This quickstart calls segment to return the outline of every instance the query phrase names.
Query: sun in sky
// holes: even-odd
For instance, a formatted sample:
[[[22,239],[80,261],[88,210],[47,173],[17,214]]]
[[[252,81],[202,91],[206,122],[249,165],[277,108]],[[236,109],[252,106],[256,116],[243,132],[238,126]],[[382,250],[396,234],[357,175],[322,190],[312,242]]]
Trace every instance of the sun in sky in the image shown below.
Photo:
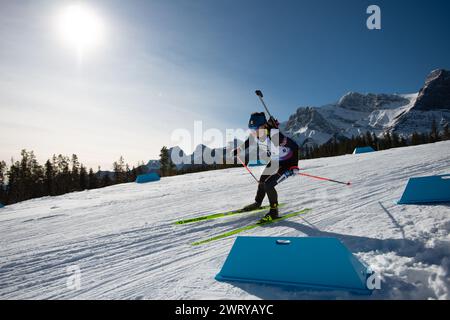
[[[104,26],[102,20],[93,9],[83,4],[74,4],[68,5],[58,12],[56,22],[56,26],[62,40],[67,46],[75,51],[79,59],[81,60],[84,54],[98,46],[102,41],[104,37]]]

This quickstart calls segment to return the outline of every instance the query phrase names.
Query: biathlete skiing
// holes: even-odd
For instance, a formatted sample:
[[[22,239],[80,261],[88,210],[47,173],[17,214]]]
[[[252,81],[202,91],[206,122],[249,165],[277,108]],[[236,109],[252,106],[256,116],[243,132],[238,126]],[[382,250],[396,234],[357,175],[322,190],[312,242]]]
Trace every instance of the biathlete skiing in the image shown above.
[[[267,194],[270,205],[270,210],[259,222],[264,223],[279,218],[278,205],[278,195],[275,187],[282,181],[298,172],[299,146],[291,139],[280,132],[278,121],[271,116],[262,99],[262,94],[259,90],[255,91],[269,114],[268,120],[264,112],[258,112],[251,114],[248,125],[250,132],[250,136],[245,143],[232,151],[232,155],[236,157],[245,165],[239,156],[249,150],[249,146],[253,143],[257,144],[260,150],[266,152],[269,161],[260,178],[258,181],[258,185],[254,203],[245,207],[240,211],[245,212],[261,209],[264,198]]]

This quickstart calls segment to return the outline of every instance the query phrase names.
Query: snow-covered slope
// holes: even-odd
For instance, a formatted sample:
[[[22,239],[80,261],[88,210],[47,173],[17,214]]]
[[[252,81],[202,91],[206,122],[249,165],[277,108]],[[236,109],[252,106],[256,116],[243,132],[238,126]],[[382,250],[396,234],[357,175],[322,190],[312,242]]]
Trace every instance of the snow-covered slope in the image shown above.
[[[234,241],[233,237],[193,248],[190,243],[255,221],[259,216],[250,214],[182,226],[173,225],[174,220],[241,207],[253,200],[256,186],[252,178],[241,168],[164,178],[156,183],[118,185],[102,189],[31,200],[0,209],[0,299],[68,298],[183,299],[189,298],[208,299],[227,299],[270,298],[274,299],[329,298],[365,298],[350,296],[342,292],[318,292],[285,291],[268,286],[250,285],[234,285],[215,281],[214,277],[221,267]],[[241,235],[268,236],[331,236],[339,238],[357,255],[382,276],[381,290],[375,292],[369,299],[386,298],[433,298],[450,299],[450,204],[427,206],[405,206],[394,204],[401,195],[409,177],[450,173],[450,141],[440,143],[390,150],[373,153],[303,161],[299,165],[310,173],[354,182],[349,187],[297,177],[291,178],[278,187],[281,202],[286,203],[283,211],[307,207],[313,208],[313,212],[277,224],[248,231]],[[81,288],[73,291],[67,288],[67,268],[75,265],[81,269]]]

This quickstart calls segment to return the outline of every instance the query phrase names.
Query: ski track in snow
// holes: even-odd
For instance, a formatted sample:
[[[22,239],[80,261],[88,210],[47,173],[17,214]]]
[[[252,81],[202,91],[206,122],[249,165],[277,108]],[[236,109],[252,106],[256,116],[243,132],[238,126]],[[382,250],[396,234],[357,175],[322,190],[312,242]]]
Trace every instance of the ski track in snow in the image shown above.
[[[241,168],[205,172],[165,178],[155,183],[141,184],[129,183],[101,189],[30,200],[0,209],[0,298],[5,299],[346,299],[450,299],[450,204],[418,206],[412,205],[405,206],[394,204],[400,198],[409,177],[450,173],[450,141],[433,144],[388,150],[374,153],[302,161],[298,164],[308,173],[352,182],[351,188],[302,177],[290,178],[277,187],[280,202],[287,204],[280,211],[287,212],[306,207],[313,208],[312,212],[276,224],[247,231],[239,235],[268,236],[330,236],[339,238],[353,252],[381,275],[381,290],[376,290],[371,297],[356,296],[343,292],[322,292],[289,290],[263,285],[219,283],[213,277],[219,272],[236,236],[194,247],[190,243],[254,222],[259,218],[259,214],[246,214],[185,225],[174,225],[173,221],[238,208],[251,202],[257,189],[254,180]],[[77,265],[81,271],[81,289],[71,291],[66,284],[68,278],[67,267]],[[252,168],[257,173],[263,168]]]

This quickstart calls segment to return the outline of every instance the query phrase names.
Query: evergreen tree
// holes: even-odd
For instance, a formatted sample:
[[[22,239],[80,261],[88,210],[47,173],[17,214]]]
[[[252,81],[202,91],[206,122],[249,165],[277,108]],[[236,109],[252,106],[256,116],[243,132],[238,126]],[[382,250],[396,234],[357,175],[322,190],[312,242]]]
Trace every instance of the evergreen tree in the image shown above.
[[[163,146],[160,153],[160,166],[161,176],[167,176],[172,175],[175,171],[175,166],[172,161],[170,157],[169,151],[166,146]]]
[[[379,140],[376,134],[374,133],[372,133],[373,148],[376,150],[379,150],[380,146],[379,145]]]
[[[132,176],[132,172],[128,164],[128,162],[125,166],[125,181],[127,182],[131,182],[135,180]]]
[[[122,156],[121,155],[118,161],[113,163],[114,179],[115,184],[127,182],[126,181],[126,176],[124,160]]]
[[[95,175],[92,168],[90,168],[88,175],[88,189],[94,189],[98,188],[98,180],[96,174]]]
[[[9,193],[10,202],[13,203],[41,196],[44,194],[43,182],[44,180],[44,170],[38,163],[34,154],[33,151],[28,152],[25,150],[21,150],[21,161],[13,161],[7,174],[8,178],[9,190],[8,195]]]
[[[416,131],[414,132],[413,133],[411,137],[411,144],[413,145],[417,145],[421,144],[421,137]]]
[[[389,132],[385,132],[383,136],[384,137],[382,145],[383,145],[382,149],[388,149],[392,148],[392,140],[390,132],[388,131]]]
[[[430,142],[430,138],[428,134],[424,133],[420,134],[420,144],[426,144]]]
[[[5,204],[6,204],[7,200],[6,198],[7,194],[6,191],[6,175],[7,167],[5,162],[4,161],[0,161],[0,203]]]
[[[395,132],[392,132],[391,139],[392,147],[395,148],[400,146],[400,139],[399,135]]]
[[[450,140],[450,134],[449,125],[447,122],[443,127],[443,133],[442,135],[443,139],[441,140]]]
[[[135,181],[138,175],[137,171],[138,173],[137,169],[133,166],[131,172],[130,182]]]
[[[309,159],[310,155],[310,151],[308,145],[305,145],[303,153],[304,154],[300,156],[304,159]]]
[[[86,190],[88,187],[88,180],[87,171],[85,167],[81,164],[80,166],[79,177],[79,190]]]
[[[406,138],[402,136],[400,139],[400,146],[403,147],[408,145],[407,140],[408,139],[404,139]]]
[[[371,132],[367,131],[365,137],[367,147],[368,146],[372,146],[370,147],[375,148],[372,134]]]
[[[72,177],[71,172],[69,166],[69,162],[70,162],[69,158],[60,154],[59,154],[57,158],[55,159],[56,161],[57,174],[56,183],[56,193],[57,195],[61,195],[70,192],[72,183]]]
[[[72,169],[71,170],[71,180],[70,191],[76,191],[80,190],[80,164],[77,155],[73,154],[71,160]]]
[[[54,184],[55,174],[53,166],[51,161],[47,160],[45,164],[45,169],[44,176],[45,176],[44,180],[45,194],[51,196],[55,195],[54,188]]]
[[[437,127],[436,120],[433,118],[429,140],[432,143],[437,142],[439,139],[439,135]]]
[[[102,187],[106,187],[112,185],[112,181],[113,182],[109,176],[109,174],[107,173],[105,173],[101,181],[101,185]]]

